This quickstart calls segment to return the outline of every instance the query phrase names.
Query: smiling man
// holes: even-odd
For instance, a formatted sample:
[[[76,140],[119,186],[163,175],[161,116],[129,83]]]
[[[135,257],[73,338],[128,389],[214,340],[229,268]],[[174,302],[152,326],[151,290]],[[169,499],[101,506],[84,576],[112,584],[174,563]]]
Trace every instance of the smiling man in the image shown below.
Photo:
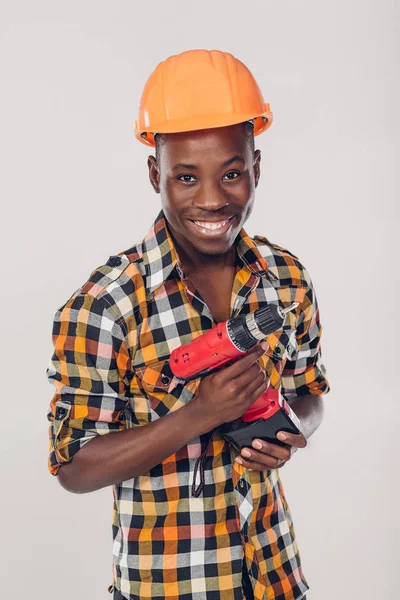
[[[160,196],[162,209],[144,239],[99,267],[56,313],[53,332],[55,350],[47,373],[56,390],[49,409],[50,443],[49,469],[65,489],[80,494],[113,485],[113,581],[109,588],[115,599],[234,600],[246,599],[291,600],[303,598],[309,586],[303,574],[292,519],[278,472],[319,426],[323,413],[322,396],[330,390],[321,356],[319,308],[309,273],[293,253],[261,236],[249,237],[243,226],[252,212],[260,171],[261,152],[254,147],[254,137],[269,127],[273,116],[249,70],[229,53],[194,49],[169,58],[156,67],[145,86],[136,129],[137,138],[157,151],[147,159],[151,185]],[[218,323],[272,303],[283,308],[298,303],[281,328],[239,360],[216,373],[187,382],[175,378],[168,363],[172,350],[204,333]],[[258,440],[239,454],[220,431],[220,426],[238,419],[270,385],[280,390],[300,419],[301,433],[280,438],[284,446]]]

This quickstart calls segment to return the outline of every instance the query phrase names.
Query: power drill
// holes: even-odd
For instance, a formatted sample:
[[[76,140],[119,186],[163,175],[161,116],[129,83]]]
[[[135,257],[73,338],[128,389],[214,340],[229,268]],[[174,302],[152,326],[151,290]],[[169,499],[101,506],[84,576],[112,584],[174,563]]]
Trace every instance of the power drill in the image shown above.
[[[198,338],[173,350],[170,359],[170,368],[175,376],[186,381],[207,375],[244,356],[254,346],[273,332],[279,330],[283,325],[286,314],[300,304],[295,302],[285,308],[270,304],[246,315],[241,315],[220,323]],[[253,439],[259,438],[285,447],[285,443],[275,437],[280,430],[296,434],[300,434],[300,421],[278,389],[270,387],[255,401],[239,419],[220,425],[219,430],[239,453],[242,447],[251,445]]]

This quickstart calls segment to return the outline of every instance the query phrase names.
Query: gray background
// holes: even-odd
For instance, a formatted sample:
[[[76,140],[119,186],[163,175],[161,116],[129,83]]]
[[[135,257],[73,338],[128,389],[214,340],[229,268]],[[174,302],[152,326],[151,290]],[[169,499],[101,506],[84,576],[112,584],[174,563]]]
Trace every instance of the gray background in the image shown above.
[[[398,49],[399,9],[389,0],[207,2],[61,1],[11,2],[0,1],[0,195],[2,203],[1,412],[1,595],[8,598],[109,599],[106,589],[111,581],[111,488],[80,496],[67,493],[47,471],[47,410],[53,391],[44,374],[52,352],[51,329],[55,310],[85,281],[93,269],[143,237],[159,210],[159,198],[149,186],[146,163],[148,150],[134,139],[133,128],[144,83],[156,64],[168,56],[192,48],[222,49],[233,53],[250,68],[274,114],[273,126],[255,140],[262,151],[262,176],[253,213],[245,229],[263,235],[293,251],[310,271],[319,301],[323,328],[322,353],[332,390],[326,397],[326,419],[305,450],[299,451],[281,473],[294,520],[305,573],[311,587],[309,600],[394,598],[398,547],[398,410],[398,264],[394,242],[399,228],[399,213],[395,199],[395,157],[399,136]]]

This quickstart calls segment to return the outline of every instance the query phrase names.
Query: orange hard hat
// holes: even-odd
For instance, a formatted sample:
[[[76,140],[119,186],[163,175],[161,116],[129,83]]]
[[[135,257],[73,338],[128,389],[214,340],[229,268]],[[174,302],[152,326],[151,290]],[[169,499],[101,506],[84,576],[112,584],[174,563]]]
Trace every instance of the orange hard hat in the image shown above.
[[[141,99],[138,119],[135,123],[135,135],[138,140],[149,146],[155,147],[154,134],[159,133],[172,133],[227,126],[253,119],[255,136],[266,130],[272,124],[272,115],[269,104],[265,103],[261,92],[253,76],[247,67],[230,53],[215,50],[195,49],[174,55],[159,63],[146,82]]]

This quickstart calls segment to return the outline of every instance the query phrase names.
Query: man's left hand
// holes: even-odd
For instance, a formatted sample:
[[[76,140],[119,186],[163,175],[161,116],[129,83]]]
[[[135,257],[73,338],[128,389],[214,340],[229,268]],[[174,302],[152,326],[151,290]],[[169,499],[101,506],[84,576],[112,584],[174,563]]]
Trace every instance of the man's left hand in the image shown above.
[[[251,449],[247,447],[241,450],[240,461],[236,459],[241,464],[247,468],[254,470],[263,471],[278,468],[282,468],[298,448],[303,448],[307,446],[307,441],[303,434],[296,435],[285,432],[279,432],[277,437],[288,446],[281,446],[258,439],[253,440]],[[250,453],[250,456],[246,456],[246,452]],[[260,448],[257,444],[261,444]]]

